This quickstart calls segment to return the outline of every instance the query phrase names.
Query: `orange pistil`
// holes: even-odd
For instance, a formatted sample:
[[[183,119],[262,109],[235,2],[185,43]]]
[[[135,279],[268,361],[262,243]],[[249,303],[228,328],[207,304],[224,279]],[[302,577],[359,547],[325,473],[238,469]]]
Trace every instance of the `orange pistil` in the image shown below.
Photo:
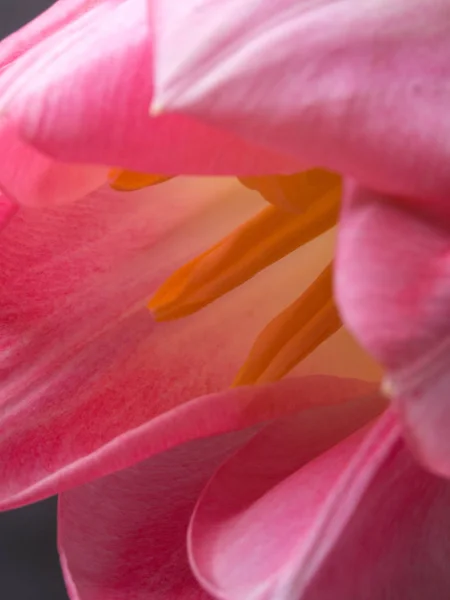
[[[148,174],[117,168],[118,169],[111,169],[108,176],[109,183],[112,188],[117,191],[133,191],[165,182],[173,178],[173,176]]]

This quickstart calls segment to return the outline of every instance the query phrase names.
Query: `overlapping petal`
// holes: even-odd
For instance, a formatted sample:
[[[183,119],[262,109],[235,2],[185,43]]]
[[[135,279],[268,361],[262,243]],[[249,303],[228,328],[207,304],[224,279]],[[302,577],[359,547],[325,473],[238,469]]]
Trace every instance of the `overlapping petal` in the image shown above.
[[[188,383],[190,342],[200,344],[206,330],[194,334],[195,324],[173,328],[156,327],[146,305],[146,299],[176,263],[209,244],[214,234],[212,206],[222,218],[216,225],[222,231],[253,212],[260,202],[242,188],[247,198],[233,197],[240,186],[217,181],[189,183],[181,179],[167,184],[164,190],[157,188],[124,196],[107,188],[73,205],[39,210],[23,208],[3,231],[0,249],[0,305],[2,324],[0,335],[1,425],[2,504],[28,487],[91,452],[122,433],[145,422],[150,416],[197,395],[215,390],[221,379],[220,356],[205,366],[192,364],[192,387]],[[217,342],[211,337],[209,349],[209,353]],[[229,366],[224,355],[224,373]]]
[[[448,395],[448,371],[450,328],[450,233],[445,221],[437,221],[425,218],[418,212],[405,210],[400,200],[354,186],[347,195],[341,221],[338,249],[336,277],[337,296],[344,319],[366,347],[387,369],[386,390],[396,401],[403,414],[416,450],[430,468],[442,474],[450,475],[450,448],[447,431],[450,426],[450,405]]]
[[[0,508],[11,508],[61,491],[59,551],[72,600],[136,600],[163,597],[195,600],[313,600],[394,597],[442,597],[450,585],[446,560],[450,547],[445,531],[450,522],[448,483],[418,468],[400,437],[397,417],[391,409],[372,426],[366,424],[385,407],[371,384],[323,376],[298,378],[294,375],[322,371],[373,375],[372,365],[342,350],[353,341],[342,331],[279,384],[227,389],[260,328],[299,294],[330,258],[330,236],[322,237],[198,313],[182,321],[155,323],[145,303],[165,277],[259,209],[260,198],[228,181],[171,180],[155,188],[120,194],[106,187],[90,195],[106,178],[106,164],[163,175],[190,173],[253,175],[296,172],[301,165],[324,165],[387,193],[348,186],[338,248],[336,288],[345,321],[387,370],[387,386],[415,451],[428,468],[450,477],[448,386],[449,330],[448,140],[446,79],[450,73],[449,8],[445,0],[360,2],[321,0],[250,0],[244,5],[234,0],[61,0],[51,11],[0,47],[0,149],[5,157],[0,169],[0,228],[4,225],[0,250]],[[51,205],[39,210],[25,207],[10,220],[19,204]],[[51,207],[75,199],[74,206]]]
[[[107,179],[108,169],[102,166],[73,164],[56,161],[41,153],[21,139],[15,127],[7,119],[0,116],[0,153],[1,157],[0,172],[0,190],[11,199],[18,203],[38,206],[68,203],[82,197],[101,186]]]
[[[332,590],[332,597],[344,600],[351,598],[366,598],[370,600],[407,597],[412,600],[421,600],[425,598],[446,598],[450,584],[449,572],[446,566],[450,545],[448,530],[450,518],[449,504],[450,494],[449,483],[420,468],[404,443],[398,440],[391,447],[375,470],[371,459],[368,466],[370,481],[352,515],[310,586],[304,600],[328,600]],[[359,477],[364,478],[365,474],[360,472]],[[346,497],[344,504],[351,499]]]
[[[205,491],[194,514],[189,539],[191,561],[199,581],[215,598],[224,598],[261,600],[301,598],[351,517],[361,497],[398,435],[398,429],[391,415],[386,415],[374,431],[368,434],[367,429],[360,430],[343,442],[339,442],[354,432],[376,414],[373,403],[367,402],[363,412],[359,404],[317,411],[276,422],[263,431],[219,470]]]
[[[447,483],[423,471],[417,466],[399,438],[399,427],[393,414],[388,412],[371,428],[364,428],[336,445],[357,423],[340,411],[334,418],[323,420],[305,419],[303,415],[276,423],[261,432],[218,471],[202,496],[193,518],[190,531],[191,560],[199,580],[217,599],[288,600],[293,598],[305,600],[400,597],[419,599],[427,596],[440,597],[448,587],[449,577],[445,565],[450,543],[443,527],[450,519],[448,507],[450,488]]]
[[[149,459],[128,469],[64,493],[60,499],[59,532],[60,548],[66,579],[73,600],[120,600],[157,598],[162,592],[166,598],[194,599],[208,598],[195,581],[188,566],[186,542],[188,524],[196,501],[205,485],[219,465],[241,446],[256,431],[247,429],[239,432],[191,442]],[[286,474],[298,464],[321,451],[321,444],[326,447],[371,418],[381,405],[366,398],[344,404],[343,409],[318,407],[360,394],[370,389],[360,382],[340,381],[334,378],[318,378],[314,381],[306,379],[285,381],[271,388],[278,391],[276,400],[284,403],[287,393],[298,410],[311,407],[294,420],[304,424],[296,429],[300,436],[297,443],[304,451],[288,457],[275,446],[261,452],[257,473],[267,472],[265,482],[272,481],[275,466]],[[243,476],[237,488],[238,494],[254,491],[253,480],[248,488]],[[279,433],[292,433],[292,428],[284,421],[275,427]],[[233,499],[236,490],[232,488],[226,491],[227,498]],[[273,392],[260,390],[260,401]],[[233,403],[234,390],[227,393],[227,401]],[[229,576],[233,576],[234,565],[230,565]],[[272,455],[266,463],[267,451]]]
[[[289,173],[299,169],[298,161],[242,141],[234,135],[197,122],[189,117],[164,117],[150,120],[147,109],[152,98],[152,45],[145,0],[99,1],[32,48],[11,66],[8,75],[11,84],[3,101],[3,108],[15,122],[24,136],[42,150],[61,160],[77,161],[125,167],[139,171],[167,174],[232,174]]]
[[[186,548],[186,532],[190,516],[202,488],[219,464],[249,436],[249,432],[238,432],[215,438],[199,440],[180,446],[120,472],[64,493],[59,500],[59,542],[61,561],[68,590],[72,600],[148,600],[162,596],[168,600],[206,600],[211,597],[199,587],[189,567]]]
[[[97,188],[107,180],[107,167],[100,166],[73,164],[56,161],[32,147],[22,139],[19,131],[9,119],[0,110],[0,152],[2,159],[0,167],[0,189],[11,198],[21,204],[41,205],[45,204],[52,205],[77,199]],[[41,50],[47,51],[46,40],[61,28],[68,26],[101,0],[61,0],[41,15],[0,43],[0,106],[4,103],[17,81],[22,77],[27,78],[27,70],[41,58]],[[35,74],[38,78],[39,66]]]
[[[154,114],[174,113],[190,115],[243,136],[251,141],[294,156],[312,166],[320,165],[356,178],[369,186],[395,193],[439,200],[440,208],[448,214],[450,131],[446,115],[450,97],[450,39],[448,27],[450,9],[447,0],[381,0],[377,2],[362,2],[358,0],[250,0],[244,3],[234,0],[149,0],[155,35],[155,96],[152,109]]]
[[[0,507],[5,508],[31,501],[127,465],[180,440],[235,427],[273,415],[263,402],[258,403],[259,389],[234,396],[235,401],[213,400],[215,409],[192,406],[192,414],[176,410],[190,400],[228,388],[260,329],[283,307],[297,297],[329,259],[329,239],[319,239],[287,258],[282,266],[271,267],[249,283],[186,320],[156,324],[146,306],[148,299],[169,273],[261,208],[260,197],[232,180],[189,180],[178,178],[160,186],[126,194],[104,189],[72,205],[38,210],[24,207],[3,231],[0,249],[0,309],[3,315],[0,336],[1,421],[0,436]],[[338,336],[322,350],[312,355],[295,373],[322,373],[326,371],[364,377],[364,369],[373,376],[371,363],[351,360],[358,350],[350,341]],[[350,346],[350,353],[331,362],[329,357],[342,341]],[[155,419],[159,433],[149,433]],[[281,400],[276,410],[284,410]]]

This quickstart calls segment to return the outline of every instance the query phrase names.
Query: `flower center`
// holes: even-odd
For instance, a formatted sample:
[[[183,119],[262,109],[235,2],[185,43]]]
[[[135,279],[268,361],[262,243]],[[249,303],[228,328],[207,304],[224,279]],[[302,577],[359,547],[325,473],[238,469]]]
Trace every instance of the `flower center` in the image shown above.
[[[338,175],[319,169],[316,169],[289,176],[248,177],[239,179],[243,185],[257,191],[271,204],[207,250],[175,271],[158,289],[148,304],[157,321],[177,319],[194,313],[249,280],[262,270],[333,227],[337,223],[341,193],[341,181]],[[341,322],[332,296],[332,268],[330,264],[303,294],[269,323],[257,338],[246,360],[235,378],[234,385],[246,385],[279,380],[330,336],[340,328]],[[109,176],[113,189],[130,191],[161,183],[172,177],[137,173],[115,169]]]

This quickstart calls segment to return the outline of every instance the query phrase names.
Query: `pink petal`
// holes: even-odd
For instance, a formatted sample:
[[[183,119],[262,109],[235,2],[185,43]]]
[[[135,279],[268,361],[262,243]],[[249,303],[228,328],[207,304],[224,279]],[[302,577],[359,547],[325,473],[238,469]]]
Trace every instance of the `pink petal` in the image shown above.
[[[354,177],[370,186],[396,193],[424,196],[446,202],[450,185],[450,153],[447,111],[450,88],[443,83],[450,78],[450,38],[448,34],[449,6],[447,0],[387,0],[376,2],[317,0],[248,0],[244,4],[235,0],[150,0],[155,36],[155,96],[153,100],[153,114],[175,113],[191,116],[245,137],[250,141],[293,156],[309,165],[321,165]]]
[[[402,443],[398,440],[391,448],[372,476],[371,480],[346,526],[305,595],[305,600],[327,600],[331,597],[337,600],[362,599],[366,600],[395,599],[422,600],[426,598],[446,598],[450,587],[450,574],[447,567],[450,544],[448,533],[450,525],[450,488],[449,483],[422,470]]]
[[[72,600],[149,600],[163,596],[166,600],[206,600],[210,596],[201,590],[189,568],[186,549],[186,534],[189,518],[202,488],[214,471],[225,458],[251,435],[248,430],[212,438],[194,441],[153,457],[128,469],[66,492],[60,497],[59,512],[59,548],[66,584]]]
[[[69,202],[82,197],[100,186],[107,180],[108,168],[90,165],[80,165],[58,162],[42,154],[28,144],[21,140],[15,128],[5,119],[0,117],[0,153],[2,157],[0,168],[0,189],[12,199],[22,204],[38,205],[52,205]]]
[[[0,248],[0,309],[3,317],[0,333],[0,456],[0,506],[6,508],[29,502],[120,468],[186,439],[235,428],[272,416],[272,410],[284,412],[292,404],[289,393],[284,403],[275,387],[276,407],[259,400],[259,390],[236,392],[235,401],[227,404],[226,396],[203,401],[188,408],[182,406],[190,400],[228,388],[259,330],[281,309],[294,299],[323,266],[322,239],[287,258],[282,268],[275,265],[250,282],[190,318],[156,324],[146,306],[147,299],[171,271],[205,249],[261,207],[259,196],[233,181],[177,179],[159,186],[127,194],[104,189],[71,205],[37,210],[23,207],[2,233]],[[306,373],[326,372],[328,363],[311,356]],[[342,372],[355,373],[352,362]],[[210,416],[210,402],[218,407]]]
[[[202,489],[219,464],[248,438],[252,431],[248,430],[204,440],[198,440],[175,448],[113,475],[64,493],[60,505],[60,548],[65,575],[73,600],[120,600],[152,598],[163,592],[165,598],[195,599],[209,597],[200,590],[189,570],[185,545],[188,522],[195,503]],[[237,399],[249,406],[245,396],[274,407],[280,402],[286,405],[286,396],[290,396],[291,403],[300,410],[312,405],[333,403],[346,397],[360,394],[365,386],[359,382],[343,381],[338,386],[336,379],[319,378],[288,381],[266,388],[235,389],[222,395],[223,400],[215,403],[221,418],[226,417],[225,407],[238,408]],[[337,417],[340,425],[333,425],[328,441],[371,417],[377,409],[377,404],[366,400],[350,403],[358,414],[353,415],[350,423],[343,424],[340,408],[336,409],[308,411],[315,417],[307,419],[308,423],[320,426],[322,418]],[[202,414],[209,420],[215,419],[213,402],[205,398],[202,402],[209,411]],[[190,419],[184,419],[184,427],[193,425]],[[251,424],[251,418],[240,422],[243,426]],[[156,431],[148,428],[147,439]],[[270,463],[259,467],[270,469]]]
[[[244,142],[232,134],[220,131],[186,117],[148,118],[148,107],[152,97],[152,77],[150,71],[152,49],[145,0],[120,0],[98,3],[89,11],[63,27],[27,53],[11,67],[8,77],[11,85],[2,102],[23,135],[40,149],[62,160],[89,162],[119,166],[142,171],[167,174],[191,173],[216,174],[248,174],[292,172],[299,169],[298,161]]]
[[[319,571],[321,564],[341,534],[365,491],[397,439],[398,428],[391,414],[386,414],[369,434],[366,427],[338,445],[334,445],[363,425],[376,414],[374,404],[367,403],[365,413],[357,402],[344,407],[322,408],[277,422],[263,431],[218,471],[201,497],[190,527],[189,542],[191,563],[201,584],[216,598],[259,600],[301,598],[310,582]]]
[[[2,157],[2,163],[0,167],[0,189],[11,198],[20,203],[40,205],[72,201],[99,187],[107,178],[107,167],[75,165],[57,162],[42,154],[20,139],[17,129],[2,115],[0,119],[0,153]],[[0,98],[8,95],[16,81],[36,59],[42,42],[61,28],[80,16],[98,0],[61,0],[24,27],[0,43]]]
[[[200,499],[190,530],[191,558],[201,582],[217,598],[330,600],[405,598],[416,600],[446,597],[450,582],[447,561],[450,544],[447,532],[450,522],[450,485],[420,469],[398,437],[398,428],[392,415],[388,413],[370,430],[365,429],[326,451],[351,426],[345,422],[346,414],[322,422],[322,427],[301,415],[296,421],[291,417],[264,430],[217,473]]]
[[[344,319],[365,346],[387,369],[388,391],[396,400],[405,420],[416,451],[427,466],[438,473],[450,476],[450,442],[448,436],[450,424],[450,404],[448,398],[448,378],[450,322],[450,297],[449,278],[450,234],[441,221],[422,218],[420,214],[406,211],[398,200],[358,188],[349,191],[344,207],[339,238],[336,277],[337,294]]]
[[[205,336],[205,327],[196,331],[196,319],[181,325],[171,323],[156,325],[146,307],[146,301],[158,284],[179,264],[201,250],[247,214],[252,214],[260,203],[242,187],[245,203],[236,191],[240,186],[217,181],[187,182],[180,179],[161,186],[129,194],[113,193],[108,187],[72,205],[38,210],[23,207],[2,233],[0,248],[0,307],[3,322],[0,334],[1,427],[0,446],[3,459],[1,465],[0,504],[6,505],[14,497],[62,467],[87,455],[128,430],[139,426],[150,418],[198,395],[218,389],[232,379],[233,357],[241,341],[231,339],[229,354],[217,354],[220,343],[210,336],[204,343],[206,351],[217,357],[205,366],[202,350],[189,371],[190,335],[197,346]],[[186,382],[178,376],[187,367]],[[214,323],[210,316],[205,321],[206,329]],[[216,208],[217,224],[210,212]],[[176,231],[183,224],[183,232]]]
[[[0,231],[6,226],[17,210],[17,205],[4,195],[0,194]]]

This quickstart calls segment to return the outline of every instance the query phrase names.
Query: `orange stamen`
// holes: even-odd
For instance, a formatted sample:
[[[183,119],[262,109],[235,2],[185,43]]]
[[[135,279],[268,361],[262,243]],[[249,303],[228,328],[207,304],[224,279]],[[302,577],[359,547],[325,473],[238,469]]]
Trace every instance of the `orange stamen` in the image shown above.
[[[332,265],[330,264],[304,293],[292,304],[270,322],[258,336],[245,362],[239,371],[233,384],[234,386],[273,382],[279,380],[316,349],[319,345],[340,328],[342,323],[332,297]]]
[[[173,176],[153,174],[148,174],[121,169],[111,169],[108,178],[110,187],[117,191],[126,191],[128,192],[138,190],[143,188],[160,184],[173,178]]]
[[[336,224],[338,216],[341,191],[339,185],[335,185],[325,194],[311,202],[302,213],[287,213],[273,206],[269,206],[212,247],[180,268],[168,278],[156,292],[148,305],[157,320],[171,320],[192,314],[246,281],[263,269],[325,232]]]

